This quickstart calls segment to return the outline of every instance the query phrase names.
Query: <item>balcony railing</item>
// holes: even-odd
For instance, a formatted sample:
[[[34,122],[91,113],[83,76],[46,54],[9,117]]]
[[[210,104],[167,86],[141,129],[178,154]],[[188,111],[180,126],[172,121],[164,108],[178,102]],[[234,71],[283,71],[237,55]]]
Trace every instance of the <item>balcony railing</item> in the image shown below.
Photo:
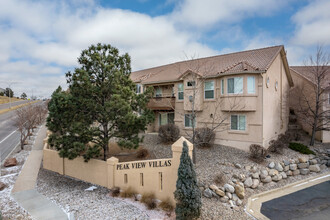
[[[174,110],[175,108],[175,97],[173,96],[157,96],[159,97],[155,97],[151,98],[148,104],[148,108],[152,109],[153,110]]]

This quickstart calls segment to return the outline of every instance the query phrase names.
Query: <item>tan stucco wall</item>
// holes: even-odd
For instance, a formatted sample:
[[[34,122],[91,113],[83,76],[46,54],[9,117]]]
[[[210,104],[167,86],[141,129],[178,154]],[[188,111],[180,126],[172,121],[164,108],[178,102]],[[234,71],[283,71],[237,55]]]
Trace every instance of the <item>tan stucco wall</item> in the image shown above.
[[[274,61],[268,70],[263,76],[263,104],[262,102],[263,110],[263,146],[268,148],[270,140],[275,139],[278,135],[286,132],[288,124],[289,110],[289,91],[290,87],[287,78],[284,66],[281,58],[279,54]],[[267,86],[266,80],[269,76],[269,85]],[[276,91],[275,87],[275,83],[278,82],[278,87]]]

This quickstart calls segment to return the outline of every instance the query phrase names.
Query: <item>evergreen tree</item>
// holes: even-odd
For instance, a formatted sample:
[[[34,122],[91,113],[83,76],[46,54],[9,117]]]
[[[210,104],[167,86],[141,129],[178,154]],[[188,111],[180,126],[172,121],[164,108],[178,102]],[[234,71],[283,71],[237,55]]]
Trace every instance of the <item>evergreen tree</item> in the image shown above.
[[[178,170],[178,179],[176,185],[176,190],[174,193],[175,198],[177,202],[175,211],[176,213],[176,219],[182,220],[186,220],[198,218],[200,216],[201,204],[201,193],[197,184],[197,180],[192,161],[188,153],[188,147],[186,142],[184,142],[183,147],[182,154],[180,158],[180,164]]]
[[[27,97],[26,93],[24,91],[21,95],[21,99],[26,99]]]
[[[49,140],[50,144],[56,147],[62,157],[67,157],[71,159],[81,155],[88,161],[92,157],[98,156],[103,152],[103,159],[106,160],[108,153],[108,145],[111,138],[116,137],[120,146],[127,148],[137,148],[142,139],[138,137],[138,133],[145,130],[147,125],[154,119],[151,110],[147,109],[147,104],[152,94],[150,89],[141,94],[136,94],[135,89],[135,85],[130,78],[131,69],[130,64],[130,58],[127,53],[121,56],[118,50],[110,45],[97,44],[96,46],[92,45],[87,50],[83,50],[78,60],[81,67],[75,69],[74,72],[68,72],[66,75],[69,86],[68,92],[64,92],[59,89],[55,91],[49,104],[49,117],[47,123],[48,127],[53,133]],[[87,143],[93,143],[93,145],[87,145]]]
[[[14,94],[14,93],[11,88],[6,88],[5,90],[5,94],[7,97],[11,97],[12,98]]]

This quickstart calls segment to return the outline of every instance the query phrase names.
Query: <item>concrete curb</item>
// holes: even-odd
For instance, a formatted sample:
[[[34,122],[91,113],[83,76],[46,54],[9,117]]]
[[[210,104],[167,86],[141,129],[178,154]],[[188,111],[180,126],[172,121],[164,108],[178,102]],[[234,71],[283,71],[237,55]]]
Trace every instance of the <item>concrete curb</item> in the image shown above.
[[[256,195],[251,196],[248,200],[245,210],[249,215],[257,219],[263,220],[267,220],[269,219],[260,212],[261,207],[263,202],[264,202],[290,194],[317,184],[330,180],[330,171],[329,171],[325,173],[317,176],[312,177],[293,183],[287,185],[283,187],[264,192]]]

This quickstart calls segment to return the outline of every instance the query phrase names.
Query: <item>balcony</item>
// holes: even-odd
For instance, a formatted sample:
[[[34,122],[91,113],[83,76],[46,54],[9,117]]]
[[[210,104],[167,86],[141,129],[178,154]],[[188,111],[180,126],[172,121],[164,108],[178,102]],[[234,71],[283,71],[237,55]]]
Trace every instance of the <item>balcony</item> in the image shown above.
[[[174,110],[175,108],[175,97],[173,96],[158,96],[160,97],[155,97],[151,98],[147,106],[149,109],[156,110]]]

